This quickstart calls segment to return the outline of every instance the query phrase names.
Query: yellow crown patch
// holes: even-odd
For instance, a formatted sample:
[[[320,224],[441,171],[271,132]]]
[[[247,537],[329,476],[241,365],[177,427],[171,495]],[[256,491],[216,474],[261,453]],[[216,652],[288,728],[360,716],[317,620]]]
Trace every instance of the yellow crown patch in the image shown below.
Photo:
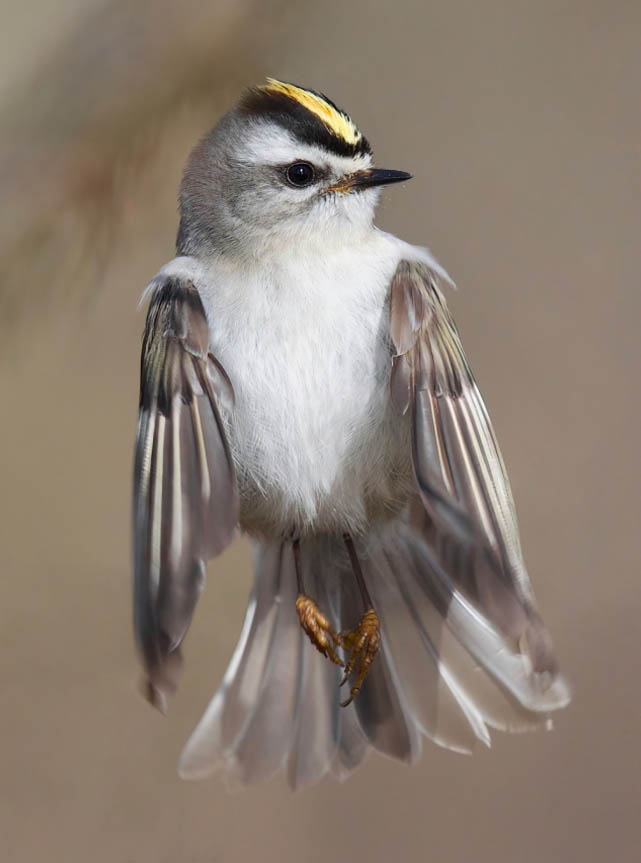
[[[336,135],[350,145],[356,145],[362,139],[362,135],[349,116],[342,112],[318,94],[289,83],[282,82],[272,78],[267,78],[267,84],[259,88],[266,92],[279,93],[285,95],[294,100],[313,113]]]

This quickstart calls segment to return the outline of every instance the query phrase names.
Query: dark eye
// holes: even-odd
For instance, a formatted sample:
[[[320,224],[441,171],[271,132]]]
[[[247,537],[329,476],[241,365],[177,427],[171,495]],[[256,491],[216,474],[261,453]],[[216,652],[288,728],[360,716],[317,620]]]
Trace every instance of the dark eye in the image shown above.
[[[313,166],[305,162],[298,162],[288,166],[286,174],[288,182],[294,186],[299,187],[303,187],[308,185],[314,180],[315,174]]]

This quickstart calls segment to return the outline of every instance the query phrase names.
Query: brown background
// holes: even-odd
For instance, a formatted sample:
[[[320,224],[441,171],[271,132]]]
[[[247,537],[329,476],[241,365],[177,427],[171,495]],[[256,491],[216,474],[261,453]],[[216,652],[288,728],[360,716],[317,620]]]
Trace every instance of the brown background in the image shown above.
[[[2,262],[0,685],[0,855],[8,862],[205,863],[230,860],[305,861],[625,861],[638,859],[641,834],[639,604],[639,352],[640,6],[639,2],[518,2],[276,2],[80,4],[29,0],[3,9],[1,110]],[[463,758],[429,745],[412,771],[375,755],[343,786],[329,780],[303,794],[291,795],[281,780],[231,796],[219,776],[203,784],[184,784],[175,775],[176,756],[221,676],[238,633],[249,583],[247,552],[241,543],[209,568],[209,584],[188,640],[186,675],[166,720],[149,708],[136,692],[137,668],[130,634],[129,497],[142,312],[135,305],[148,278],[173,254],[179,174],[190,147],[244,86],[268,74],[320,88],[349,110],[376,147],[379,165],[412,171],[413,182],[386,194],[378,224],[431,248],[461,286],[450,300],[499,434],[512,478],[530,571],[576,697],[551,734],[495,737],[493,748]]]

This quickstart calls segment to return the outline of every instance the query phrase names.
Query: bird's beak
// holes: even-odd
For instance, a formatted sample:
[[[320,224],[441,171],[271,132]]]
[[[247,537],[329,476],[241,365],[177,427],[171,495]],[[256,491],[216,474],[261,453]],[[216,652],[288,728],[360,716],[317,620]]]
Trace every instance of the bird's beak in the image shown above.
[[[406,181],[412,178],[411,174],[401,171],[385,169],[372,168],[355,172],[351,177],[351,181],[350,185],[355,189],[379,186]]]
[[[395,183],[406,181],[412,178],[411,174],[401,171],[386,169],[371,168],[358,171],[346,176],[340,183],[326,190],[326,192],[336,192],[346,194],[363,189]]]

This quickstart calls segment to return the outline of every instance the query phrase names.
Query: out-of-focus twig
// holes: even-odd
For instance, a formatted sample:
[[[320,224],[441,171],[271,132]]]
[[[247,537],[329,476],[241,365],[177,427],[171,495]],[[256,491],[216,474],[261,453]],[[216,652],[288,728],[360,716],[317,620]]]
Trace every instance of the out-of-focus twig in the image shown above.
[[[186,101],[231,101],[239,88],[261,73],[259,54],[251,36],[268,25],[277,2],[260,3],[256,0],[219,0],[213,2],[158,0],[112,0],[95,12],[82,17],[74,33],[0,111],[0,192],[4,206],[0,210],[0,315],[5,328],[23,314],[25,297],[44,297],[52,288],[52,272],[70,268],[83,254],[98,247],[118,200],[118,178],[123,164],[145,164],[162,128]]]

